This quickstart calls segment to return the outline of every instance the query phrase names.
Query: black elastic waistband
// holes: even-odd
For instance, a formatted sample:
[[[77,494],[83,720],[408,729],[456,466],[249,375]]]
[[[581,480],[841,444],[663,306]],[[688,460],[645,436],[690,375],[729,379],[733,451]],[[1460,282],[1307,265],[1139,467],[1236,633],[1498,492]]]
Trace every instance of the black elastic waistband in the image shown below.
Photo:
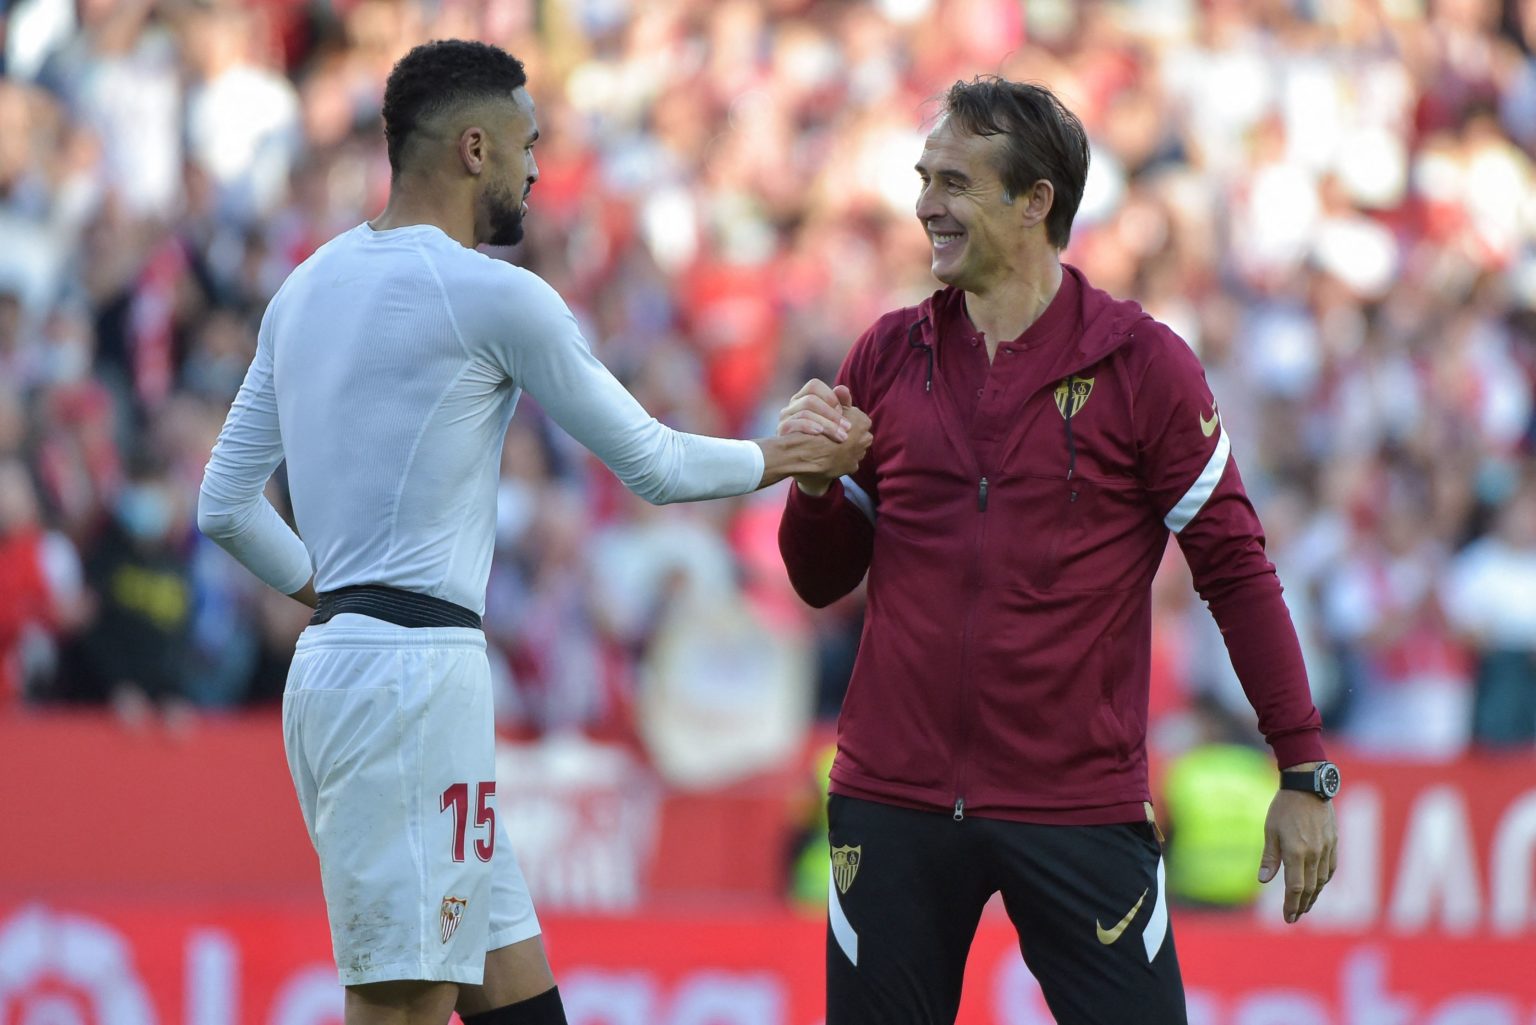
[[[355,585],[320,593],[316,609],[310,621],[311,625],[323,624],[339,613],[357,613],[404,627],[464,627],[480,629],[482,619],[477,613],[444,599],[381,585]]]

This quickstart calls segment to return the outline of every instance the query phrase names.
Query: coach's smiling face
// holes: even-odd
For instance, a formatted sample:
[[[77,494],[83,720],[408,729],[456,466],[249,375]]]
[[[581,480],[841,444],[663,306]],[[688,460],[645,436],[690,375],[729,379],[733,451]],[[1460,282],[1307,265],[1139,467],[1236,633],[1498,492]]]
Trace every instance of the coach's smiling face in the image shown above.
[[[502,246],[517,244],[523,237],[523,218],[527,211],[526,199],[539,174],[532,150],[539,134],[532,98],[525,88],[517,88],[508,102],[497,102],[484,113],[485,126],[476,139],[467,140],[473,129],[461,139],[461,156],[477,180],[475,212],[475,243]]]
[[[1028,253],[1044,239],[1044,222],[1055,193],[1049,181],[1037,181],[1028,196],[1014,197],[1004,187],[1001,170],[1005,156],[1002,137],[971,134],[945,117],[929,135],[916,168],[921,184],[915,211],[931,242],[931,271],[939,281],[972,294],[985,295],[996,289],[1012,287],[1020,278]]]

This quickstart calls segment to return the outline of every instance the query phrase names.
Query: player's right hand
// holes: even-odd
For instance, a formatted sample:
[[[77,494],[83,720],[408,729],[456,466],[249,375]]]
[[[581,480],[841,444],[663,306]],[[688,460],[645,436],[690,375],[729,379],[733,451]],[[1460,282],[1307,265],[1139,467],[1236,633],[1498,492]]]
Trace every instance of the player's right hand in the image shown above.
[[[873,442],[870,419],[863,411],[849,405],[842,408],[842,417],[849,425],[845,433],[845,440],[833,446],[826,446],[812,460],[816,465],[811,475],[827,482],[854,473]]]

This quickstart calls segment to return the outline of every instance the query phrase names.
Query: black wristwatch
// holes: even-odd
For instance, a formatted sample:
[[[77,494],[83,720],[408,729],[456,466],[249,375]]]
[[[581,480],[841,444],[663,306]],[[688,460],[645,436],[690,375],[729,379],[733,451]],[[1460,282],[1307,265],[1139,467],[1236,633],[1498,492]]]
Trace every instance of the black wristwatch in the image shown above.
[[[1281,789],[1307,792],[1312,793],[1324,800],[1331,800],[1338,794],[1341,784],[1341,776],[1337,765],[1329,761],[1322,761],[1313,770],[1282,771],[1280,785]]]

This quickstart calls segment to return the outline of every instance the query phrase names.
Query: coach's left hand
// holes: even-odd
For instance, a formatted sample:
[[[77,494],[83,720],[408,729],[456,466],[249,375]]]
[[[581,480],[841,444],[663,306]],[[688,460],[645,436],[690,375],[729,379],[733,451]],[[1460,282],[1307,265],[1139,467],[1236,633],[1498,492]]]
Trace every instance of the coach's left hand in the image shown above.
[[[1260,883],[1269,883],[1283,864],[1285,889],[1284,918],[1287,923],[1294,923],[1309,910],[1337,868],[1337,828],[1332,804],[1310,793],[1280,789],[1272,801],[1265,822],[1265,842],[1258,875]]]

